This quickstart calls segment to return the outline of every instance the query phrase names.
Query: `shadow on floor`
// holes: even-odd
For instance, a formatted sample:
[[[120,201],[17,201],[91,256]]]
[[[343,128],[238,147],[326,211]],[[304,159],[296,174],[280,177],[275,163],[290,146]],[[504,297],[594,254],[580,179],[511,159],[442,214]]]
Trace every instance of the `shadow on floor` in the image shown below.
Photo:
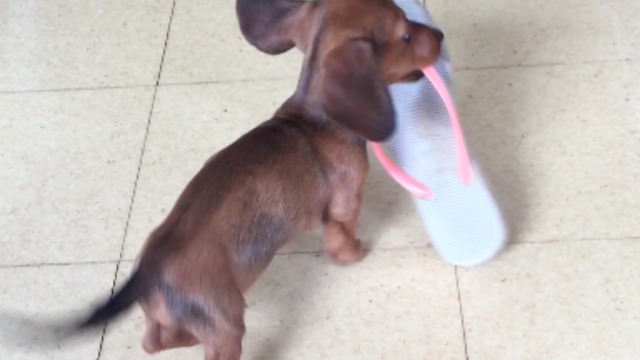
[[[523,75],[527,68],[518,68],[497,67],[482,69],[468,69],[456,71],[456,84],[457,104],[470,153],[479,164],[502,210],[510,232],[510,243],[516,242],[523,225],[527,223],[529,215],[527,211],[530,194],[523,181],[527,166],[521,160],[521,140],[527,135],[522,133],[522,126],[517,126],[518,122],[523,121],[522,117],[536,112],[530,110],[532,96],[542,96],[542,94],[531,94],[527,89],[527,85],[522,83],[529,78]],[[508,54],[515,53],[519,49],[505,49],[500,39],[504,39],[505,24],[499,15],[488,22],[469,24],[465,28],[467,32],[461,36],[475,37],[474,34],[481,33],[488,52],[492,49]],[[452,54],[455,63],[472,64],[474,59],[466,58],[456,58],[456,54]],[[509,24],[510,37],[517,36],[517,31],[525,31]],[[507,58],[503,63],[511,63]]]

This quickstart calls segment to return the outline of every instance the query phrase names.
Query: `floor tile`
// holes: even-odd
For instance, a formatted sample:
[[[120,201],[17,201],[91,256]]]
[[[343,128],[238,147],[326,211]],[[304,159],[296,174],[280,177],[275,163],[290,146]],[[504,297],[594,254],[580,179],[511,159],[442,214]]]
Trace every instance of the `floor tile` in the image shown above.
[[[177,2],[171,28],[161,79],[161,83],[175,83],[262,79],[297,78],[302,62],[302,54],[294,49],[284,54],[273,56],[263,54],[250,45],[241,35],[235,10],[235,1],[221,0],[182,0]]]
[[[4,110],[0,118],[0,142],[3,150],[0,154],[0,167],[6,170],[0,173],[0,228],[4,229],[0,241],[0,264],[48,263],[118,259],[146,127],[153,89],[141,89],[34,93],[28,94],[0,94],[0,109]]]
[[[109,295],[114,278],[115,264],[105,264],[31,267],[5,268],[0,269],[0,313],[23,316],[27,319],[40,322],[59,321],[73,321],[87,314],[93,304]],[[30,330],[19,326],[17,322],[4,319],[0,323],[0,333],[2,337],[0,349],[0,358],[15,360],[42,360],[46,359],[65,360],[92,360],[97,358],[101,337],[101,331],[86,334],[77,340],[63,345],[52,350],[48,349],[44,351],[31,343],[28,337],[34,333]]]
[[[59,0],[41,1],[5,1],[0,1],[0,6],[3,10],[0,38],[0,91],[13,91],[108,86],[149,85],[155,84],[165,40],[172,4],[171,0],[148,0],[132,2],[124,0],[71,3]]]
[[[512,224],[516,241],[542,241],[573,238],[615,238],[639,236],[640,212],[631,210],[640,208],[640,147],[636,145],[640,142],[640,92],[637,87],[640,74],[637,70],[639,63],[629,62],[613,67],[606,63],[528,68],[490,69],[458,72],[458,104],[470,149],[479,160],[493,185],[507,217]]]
[[[640,343],[637,339],[637,330],[640,326],[640,271],[637,265],[640,257],[640,241],[575,241],[549,244],[525,244],[513,246],[504,257],[482,268],[458,271],[469,356],[473,360],[550,359],[602,360],[611,359],[631,360],[640,358]]]
[[[444,264],[429,250],[404,249],[375,251],[362,263],[349,267],[341,267],[330,264],[323,258],[308,254],[277,255],[271,266],[248,295],[247,332],[244,344],[245,352],[243,359],[396,359],[419,360],[427,358],[442,359],[464,359],[464,354],[454,273],[452,268]],[[108,326],[102,360],[146,359],[139,344],[145,326],[140,311],[136,310],[133,315],[120,323]],[[201,348],[171,351],[153,357],[160,360],[194,358],[201,356]]]
[[[640,23],[636,20],[640,11],[640,3],[632,0],[618,0],[608,3],[614,10],[614,16],[611,20],[611,25],[614,29],[614,38],[616,44],[622,44],[622,46],[618,51],[628,58],[637,59],[640,52]]]
[[[602,1],[596,0],[573,0],[559,1],[537,0],[533,1],[525,0],[464,1],[426,0],[427,7],[445,32],[447,43],[452,53],[455,66],[468,68],[559,63],[578,63],[639,57],[638,34],[637,16],[640,6],[635,0]]]

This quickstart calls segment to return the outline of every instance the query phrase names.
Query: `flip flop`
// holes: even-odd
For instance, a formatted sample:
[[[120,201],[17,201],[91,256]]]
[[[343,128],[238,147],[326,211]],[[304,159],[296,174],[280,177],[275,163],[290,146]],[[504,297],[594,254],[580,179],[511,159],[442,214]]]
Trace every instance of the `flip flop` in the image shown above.
[[[394,84],[389,87],[396,113],[397,124],[395,132],[389,140],[383,143],[372,143],[372,150],[391,177],[412,194],[420,217],[435,249],[444,260],[452,264],[462,266],[474,266],[487,262],[498,254],[507,243],[507,230],[500,211],[476,163],[470,160],[451,94],[453,87],[453,72],[447,51],[443,44],[440,58],[434,66],[424,69],[425,78],[413,83]],[[416,0],[395,0],[396,4],[404,11],[409,19],[429,26],[436,27],[425,7]]]

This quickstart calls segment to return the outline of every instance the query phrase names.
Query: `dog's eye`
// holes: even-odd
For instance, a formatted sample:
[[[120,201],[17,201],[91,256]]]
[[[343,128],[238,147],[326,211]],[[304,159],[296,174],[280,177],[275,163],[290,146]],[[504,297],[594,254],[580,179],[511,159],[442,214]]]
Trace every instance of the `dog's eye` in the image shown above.
[[[403,41],[408,44],[409,43],[411,42],[411,35],[409,33],[405,33],[402,37],[402,41]]]

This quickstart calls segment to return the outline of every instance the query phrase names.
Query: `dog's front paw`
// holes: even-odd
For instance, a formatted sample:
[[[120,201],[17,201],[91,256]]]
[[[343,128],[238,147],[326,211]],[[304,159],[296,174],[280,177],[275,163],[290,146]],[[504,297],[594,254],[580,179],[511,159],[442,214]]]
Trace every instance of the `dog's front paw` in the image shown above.
[[[334,262],[341,265],[349,265],[360,261],[365,258],[368,252],[366,248],[362,244],[360,240],[357,239],[353,241],[342,246],[339,250],[334,252],[330,254]]]

